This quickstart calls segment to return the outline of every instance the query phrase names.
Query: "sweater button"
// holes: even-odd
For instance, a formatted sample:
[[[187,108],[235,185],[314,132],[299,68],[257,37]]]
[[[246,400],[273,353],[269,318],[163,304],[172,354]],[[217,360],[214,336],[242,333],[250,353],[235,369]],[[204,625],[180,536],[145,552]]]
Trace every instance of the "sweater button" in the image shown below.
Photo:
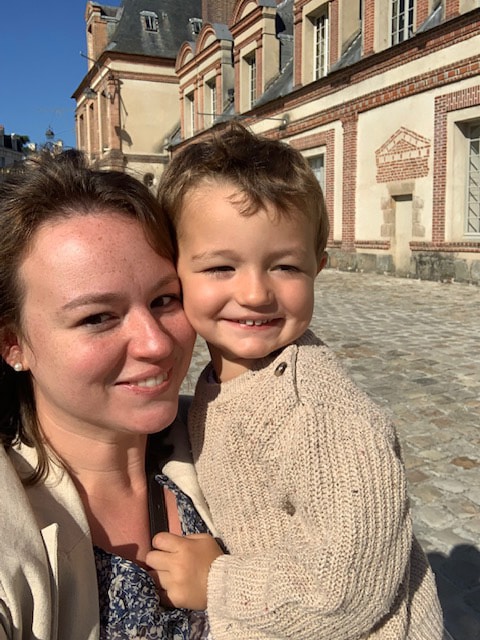
[[[285,362],[281,362],[276,368],[274,372],[274,375],[278,377],[282,376],[284,373],[287,367],[287,363]]]

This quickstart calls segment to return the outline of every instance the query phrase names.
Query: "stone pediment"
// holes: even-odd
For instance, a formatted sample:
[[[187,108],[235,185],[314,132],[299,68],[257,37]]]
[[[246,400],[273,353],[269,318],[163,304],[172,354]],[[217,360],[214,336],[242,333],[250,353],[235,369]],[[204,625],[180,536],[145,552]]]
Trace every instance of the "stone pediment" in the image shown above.
[[[395,175],[399,179],[408,179],[422,177],[428,175],[428,161],[430,154],[431,144],[430,140],[404,127],[400,127],[375,153],[377,169],[377,182],[387,182],[393,180]]]

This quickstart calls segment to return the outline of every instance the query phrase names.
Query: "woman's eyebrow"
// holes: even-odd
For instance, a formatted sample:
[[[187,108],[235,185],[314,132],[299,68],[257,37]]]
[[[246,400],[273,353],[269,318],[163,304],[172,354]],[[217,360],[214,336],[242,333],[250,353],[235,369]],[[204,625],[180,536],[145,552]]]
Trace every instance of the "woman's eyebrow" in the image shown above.
[[[106,292],[104,293],[89,293],[82,295],[76,297],[69,301],[61,307],[61,310],[68,310],[84,306],[92,305],[97,304],[108,304],[114,302],[119,299],[120,295],[113,293]]]
[[[61,308],[62,311],[66,311],[84,306],[99,304],[111,304],[118,301],[123,297],[121,294],[113,292],[104,292],[96,293],[90,292],[76,297],[64,304]],[[153,289],[155,291],[171,284],[178,282],[178,277],[175,273],[161,278],[158,280]]]

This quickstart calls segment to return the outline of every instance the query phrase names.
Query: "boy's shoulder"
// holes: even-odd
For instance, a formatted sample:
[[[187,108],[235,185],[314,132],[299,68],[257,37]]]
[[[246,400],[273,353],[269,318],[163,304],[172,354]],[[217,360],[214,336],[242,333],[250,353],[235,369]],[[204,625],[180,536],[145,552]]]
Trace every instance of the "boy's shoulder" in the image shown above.
[[[335,353],[319,338],[312,331],[308,331],[295,343],[292,355],[294,357],[295,381],[298,395],[302,402],[316,404],[332,409],[337,408],[342,411],[371,412],[384,415],[383,411],[372,399],[353,379]]]
[[[337,367],[346,375],[345,371],[339,360],[332,349],[311,330],[307,330],[300,338],[290,345],[290,355],[294,358],[297,367],[306,363],[310,366],[320,367],[324,366],[328,368],[333,367]]]

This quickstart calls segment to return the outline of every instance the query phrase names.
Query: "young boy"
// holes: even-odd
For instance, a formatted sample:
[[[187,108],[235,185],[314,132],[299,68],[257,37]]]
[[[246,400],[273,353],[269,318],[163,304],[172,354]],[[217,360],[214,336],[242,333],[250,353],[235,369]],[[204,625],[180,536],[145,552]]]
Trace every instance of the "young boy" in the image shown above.
[[[308,328],[313,311],[315,278],[325,264],[329,226],[321,188],[303,156],[286,144],[255,136],[236,124],[179,152],[166,170],[159,193],[175,228],[178,241],[178,271],[182,282],[185,312],[194,328],[207,342],[212,359],[199,378],[189,416],[189,434],[198,477],[214,521],[229,554],[215,558],[208,574],[208,613],[214,640],[272,638],[351,640],[360,638],[434,640],[442,638],[442,620],[432,573],[412,533],[404,470],[393,426],[379,408],[348,378],[333,354]],[[162,539],[154,542],[159,549],[173,551]]]

